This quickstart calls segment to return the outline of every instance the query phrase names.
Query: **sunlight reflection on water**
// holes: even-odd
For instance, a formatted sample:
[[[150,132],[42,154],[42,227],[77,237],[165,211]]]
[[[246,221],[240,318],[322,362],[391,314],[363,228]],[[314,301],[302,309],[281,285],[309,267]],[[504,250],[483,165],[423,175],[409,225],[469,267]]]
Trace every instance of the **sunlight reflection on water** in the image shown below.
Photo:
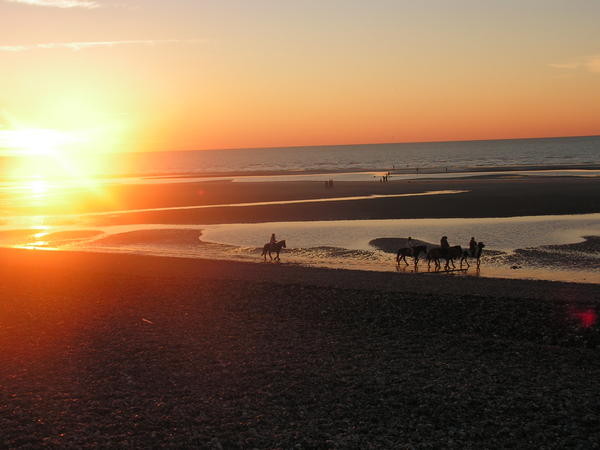
[[[471,236],[486,243],[482,268],[480,272],[473,267],[466,273],[453,273],[456,277],[465,275],[512,278],[526,278],[600,283],[599,271],[585,265],[587,261],[598,267],[598,252],[584,253],[574,250],[555,249],[550,255],[555,260],[544,257],[546,250],[542,246],[582,242],[584,236],[600,236],[600,214],[501,218],[435,219],[405,219],[268,223],[212,225],[128,225],[101,227],[85,230],[81,225],[51,226],[44,217],[30,218],[26,229],[0,231],[0,245],[27,248],[82,250],[248,261],[261,261],[260,248],[274,231],[279,239],[286,239],[288,247],[282,255],[283,262],[311,266],[366,270],[412,272],[414,267],[396,266],[393,254],[383,252],[372,247],[368,242],[377,238],[404,238],[411,236],[415,239],[437,244],[441,235],[448,235],[451,244],[466,246]],[[531,248],[525,259],[516,264],[493,254],[515,255],[514,250]],[[585,264],[569,265],[573,259],[582,260]],[[420,272],[427,272],[427,263],[419,267]]]
[[[385,237],[411,237],[424,241],[437,244],[442,235],[448,235],[451,245],[467,246],[471,236],[486,243],[488,249],[511,251],[518,248],[536,247],[544,245],[573,243],[582,241],[582,237],[588,235],[600,235],[600,213],[568,216],[538,216],[503,218],[425,219],[349,220],[339,221],[289,222],[247,224],[210,225],[204,227],[203,240],[246,246],[256,245],[265,240],[274,232],[282,239],[286,238],[290,246],[302,248],[328,246],[364,250],[372,249],[368,242],[376,238]]]

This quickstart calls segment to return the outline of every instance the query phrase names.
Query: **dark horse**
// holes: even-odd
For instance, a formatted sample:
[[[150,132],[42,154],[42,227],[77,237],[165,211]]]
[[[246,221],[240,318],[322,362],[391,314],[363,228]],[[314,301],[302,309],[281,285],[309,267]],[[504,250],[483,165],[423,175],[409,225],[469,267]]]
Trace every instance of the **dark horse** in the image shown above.
[[[266,261],[267,252],[271,260],[273,260],[272,253],[273,252],[277,253],[276,254],[275,260],[280,261],[280,253],[282,248],[286,248],[286,240],[276,242],[275,244],[267,243],[263,246],[263,250],[262,255]]]
[[[475,250],[475,254],[473,254],[468,250],[464,250],[460,263],[462,268],[463,263],[464,261],[469,269],[470,265],[468,261],[468,258],[475,258],[477,267],[478,268],[480,267],[482,252],[485,245],[483,242],[479,242],[476,247]]]
[[[437,270],[441,269],[440,259],[444,259],[446,261],[445,266],[445,270],[449,270],[452,263],[452,268],[455,268],[454,261],[455,258],[462,258],[464,254],[460,245],[455,246],[444,249],[440,247],[435,247],[430,249],[427,255],[428,265],[429,268],[432,261],[433,261]],[[461,261],[461,268],[462,266],[462,259]]]
[[[407,265],[406,257],[409,256],[414,258],[415,267],[418,263],[419,259],[421,253],[427,254],[427,247],[423,245],[418,245],[420,246],[415,246],[411,248],[405,247],[407,248],[401,248],[398,250],[396,258],[397,264],[400,264],[400,261],[402,261]]]

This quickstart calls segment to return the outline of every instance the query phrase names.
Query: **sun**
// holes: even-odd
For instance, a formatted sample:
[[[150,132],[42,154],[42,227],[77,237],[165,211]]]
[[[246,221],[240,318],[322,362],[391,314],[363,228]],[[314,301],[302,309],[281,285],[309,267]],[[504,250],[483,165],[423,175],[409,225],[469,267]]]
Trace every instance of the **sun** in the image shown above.
[[[24,128],[24,129],[8,130],[4,132],[3,146],[23,156],[44,155],[52,155],[65,150],[77,143],[81,143],[82,139],[77,134],[51,129]]]
[[[65,130],[42,128],[16,128],[11,130],[0,130],[0,148],[4,148],[7,155],[14,156],[8,175],[16,178],[29,179],[38,184],[31,186],[34,194],[47,187],[41,184],[43,180],[54,179],[75,179],[84,180],[89,179],[98,167],[94,153],[87,148],[91,140],[86,130]]]

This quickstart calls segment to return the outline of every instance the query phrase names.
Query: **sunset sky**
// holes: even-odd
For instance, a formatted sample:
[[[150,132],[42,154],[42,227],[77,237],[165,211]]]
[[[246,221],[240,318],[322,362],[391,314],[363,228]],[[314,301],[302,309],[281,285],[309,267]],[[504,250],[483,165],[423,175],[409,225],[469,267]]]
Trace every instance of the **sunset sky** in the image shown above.
[[[26,149],[39,145],[67,147],[83,151],[138,151],[503,138],[600,134],[600,2],[587,0],[450,0],[296,0],[0,0],[0,148]]]

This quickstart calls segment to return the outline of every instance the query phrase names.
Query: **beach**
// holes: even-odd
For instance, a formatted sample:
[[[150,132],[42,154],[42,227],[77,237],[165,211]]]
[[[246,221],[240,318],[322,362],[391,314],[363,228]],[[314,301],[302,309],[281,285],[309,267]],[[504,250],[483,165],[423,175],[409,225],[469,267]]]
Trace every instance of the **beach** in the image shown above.
[[[145,256],[2,250],[1,282],[3,295],[0,334],[3,350],[0,363],[2,446],[201,447],[205,448],[374,447],[593,447],[599,444],[599,412],[595,399],[600,371],[596,353],[600,338],[596,324],[600,286],[536,281],[440,277],[435,275],[389,274]]]
[[[142,223],[179,223],[210,224],[312,220],[477,217],[500,217],[534,215],[594,213],[600,211],[600,177],[528,177],[487,175],[477,178],[403,180],[379,183],[375,177],[373,181],[336,181],[332,189],[325,188],[323,182],[309,181],[232,182],[224,181],[178,183],[165,181],[161,183],[110,184],[94,189],[77,191],[77,197],[69,191],[48,192],[45,204],[24,201],[14,207],[23,213],[34,211],[38,215],[68,215],[61,220],[85,217],[90,224],[107,225]],[[380,195],[381,198],[304,203],[285,203],[304,200],[348,198]],[[418,195],[394,198],[384,196],[455,191],[461,194]],[[336,178],[324,174],[324,178]]]
[[[3,447],[62,447],[337,448],[594,447],[600,445],[600,410],[597,405],[600,292],[599,263],[600,177],[579,175],[492,173],[467,177],[372,180],[335,180],[332,187],[319,180],[162,179],[96,184],[87,189],[50,188],[26,201],[13,200],[0,233],[0,284],[4,298],[0,305],[0,422]],[[442,234],[461,244],[474,234],[486,242],[481,268],[448,271],[395,262],[395,253],[412,234],[414,242],[434,246]],[[288,242],[279,262],[262,262],[261,245],[273,231]]]
[[[409,236],[430,246],[437,245],[441,236],[448,235],[452,245],[467,246],[471,235],[485,243],[482,270],[469,269],[467,276],[523,278],[600,283],[597,270],[600,266],[597,240],[600,235],[600,177],[582,175],[579,170],[573,175],[514,175],[489,173],[475,177],[434,179],[393,179],[389,182],[369,181],[336,181],[328,188],[323,181],[266,181],[249,177],[252,181],[216,180],[195,181],[184,178],[100,184],[89,189],[55,188],[21,201],[13,200],[0,228],[0,245],[7,247],[124,253],[261,262],[262,245],[273,232],[288,244],[283,251],[284,261],[289,264],[377,271],[411,270],[395,263],[395,254]],[[335,180],[335,174],[321,175]]]

